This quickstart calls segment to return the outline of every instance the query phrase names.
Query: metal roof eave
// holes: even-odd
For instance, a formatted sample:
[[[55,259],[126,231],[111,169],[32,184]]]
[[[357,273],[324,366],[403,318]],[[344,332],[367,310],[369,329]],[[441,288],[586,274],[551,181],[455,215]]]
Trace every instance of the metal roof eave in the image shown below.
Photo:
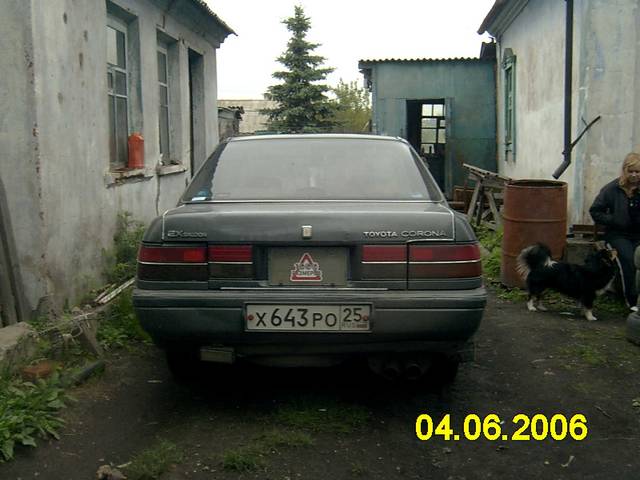
[[[492,37],[497,38],[506,30],[520,13],[527,5],[529,0],[496,0],[494,4],[476,33],[482,34],[485,32],[489,33]]]

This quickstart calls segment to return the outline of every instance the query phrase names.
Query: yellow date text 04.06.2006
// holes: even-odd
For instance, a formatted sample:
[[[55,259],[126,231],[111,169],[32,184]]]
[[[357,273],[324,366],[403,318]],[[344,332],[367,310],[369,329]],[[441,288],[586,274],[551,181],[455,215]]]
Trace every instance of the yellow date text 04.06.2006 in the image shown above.
[[[447,414],[436,424],[431,416],[427,414],[422,414],[417,417],[415,426],[418,439],[426,441],[439,436],[445,441],[454,440],[465,440],[474,441],[482,438],[492,441],[496,440],[503,441],[541,441],[549,438],[558,441],[567,439],[584,440],[587,436],[588,430],[586,417],[582,414],[576,414],[570,417],[560,414],[555,414],[550,417],[542,414],[535,414],[531,416],[520,414],[512,416],[510,426],[496,414],[489,414],[482,418],[474,413],[465,416],[460,430],[456,432],[451,424],[451,415]]]

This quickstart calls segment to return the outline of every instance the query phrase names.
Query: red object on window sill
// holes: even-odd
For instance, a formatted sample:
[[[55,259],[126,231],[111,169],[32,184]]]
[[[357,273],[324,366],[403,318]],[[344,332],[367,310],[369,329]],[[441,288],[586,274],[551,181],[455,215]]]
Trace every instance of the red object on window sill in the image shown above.
[[[144,140],[141,134],[137,132],[131,134],[128,138],[128,162],[127,167],[130,169],[140,169],[144,168]]]

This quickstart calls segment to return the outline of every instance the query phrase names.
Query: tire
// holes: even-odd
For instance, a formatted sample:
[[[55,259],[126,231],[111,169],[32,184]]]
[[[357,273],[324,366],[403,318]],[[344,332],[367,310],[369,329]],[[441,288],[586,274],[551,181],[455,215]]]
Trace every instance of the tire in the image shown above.
[[[170,347],[165,350],[167,364],[168,368],[174,379],[177,383],[187,384],[195,382],[200,376],[202,368],[202,363],[198,357],[198,353],[196,349],[189,349],[174,347]]]
[[[441,386],[449,385],[454,382],[458,372],[460,360],[456,358],[442,356],[435,358],[429,372],[429,377],[436,385]]]

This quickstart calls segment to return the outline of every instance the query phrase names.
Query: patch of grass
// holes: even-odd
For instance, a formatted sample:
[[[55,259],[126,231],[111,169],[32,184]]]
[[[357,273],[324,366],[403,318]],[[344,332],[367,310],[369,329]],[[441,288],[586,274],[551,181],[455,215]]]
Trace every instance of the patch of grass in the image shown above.
[[[629,313],[629,310],[624,300],[620,297],[615,297],[611,295],[602,295],[596,299],[595,304],[595,308],[602,311],[621,316],[625,319]]]
[[[313,444],[311,436],[303,432],[292,430],[284,430],[274,429],[259,436],[255,439],[264,449],[273,450],[282,447],[292,447],[309,446]]]
[[[351,474],[354,476],[362,477],[367,476],[369,472],[368,469],[361,464],[356,462],[357,463],[352,464],[351,467]]]
[[[136,269],[136,259],[139,246],[145,230],[144,224],[133,219],[131,213],[127,212],[118,214],[113,248],[109,250],[103,250],[103,256],[106,264],[104,274],[109,283],[119,284],[124,282],[135,275]]]
[[[370,411],[359,405],[352,405],[339,402],[331,399],[303,398],[280,407],[273,415],[274,421],[288,426],[318,432],[349,433],[367,424],[371,415]]]
[[[577,343],[576,343],[562,347],[559,352],[563,356],[580,361],[590,366],[600,366],[608,364],[608,357],[598,346],[586,343]]]
[[[507,288],[500,284],[494,284],[493,286],[497,297],[502,300],[516,302],[522,302],[527,300],[528,295],[525,291],[518,288]]]
[[[162,439],[151,447],[146,449],[132,458],[131,462],[126,468],[126,473],[129,480],[153,480],[158,478],[164,473],[168,471],[171,465],[182,463],[184,456],[184,451],[175,444],[167,440]]]
[[[279,448],[294,448],[312,445],[313,441],[309,435],[303,432],[288,430],[282,430],[274,429],[259,436],[253,439],[250,445],[228,450],[223,454],[222,465],[225,470],[240,472],[245,472],[254,471],[263,468],[266,464],[266,457],[271,453],[278,451]]]
[[[222,465],[225,470],[240,472],[249,472],[258,470],[264,468],[265,464],[265,461],[261,453],[250,447],[239,447],[241,448],[232,449],[227,451],[223,454]]]
[[[133,309],[132,298],[132,291],[129,289],[121,294],[105,312],[100,321],[97,334],[97,338],[103,348],[107,350],[117,348],[128,348],[133,343],[141,341],[146,342],[152,341],[149,336],[141,327]]]
[[[13,458],[15,445],[36,446],[36,437],[45,438],[52,436],[59,439],[58,431],[64,423],[57,413],[73,398],[65,394],[59,374],[55,372],[48,380],[39,379],[34,383],[21,381],[16,379],[3,379],[0,383],[0,460],[6,461]]]
[[[488,281],[498,281],[500,274],[502,252],[501,247],[503,232],[501,228],[495,231],[482,224],[474,226],[475,233],[479,241],[486,251],[482,257],[482,263],[484,275]]]

